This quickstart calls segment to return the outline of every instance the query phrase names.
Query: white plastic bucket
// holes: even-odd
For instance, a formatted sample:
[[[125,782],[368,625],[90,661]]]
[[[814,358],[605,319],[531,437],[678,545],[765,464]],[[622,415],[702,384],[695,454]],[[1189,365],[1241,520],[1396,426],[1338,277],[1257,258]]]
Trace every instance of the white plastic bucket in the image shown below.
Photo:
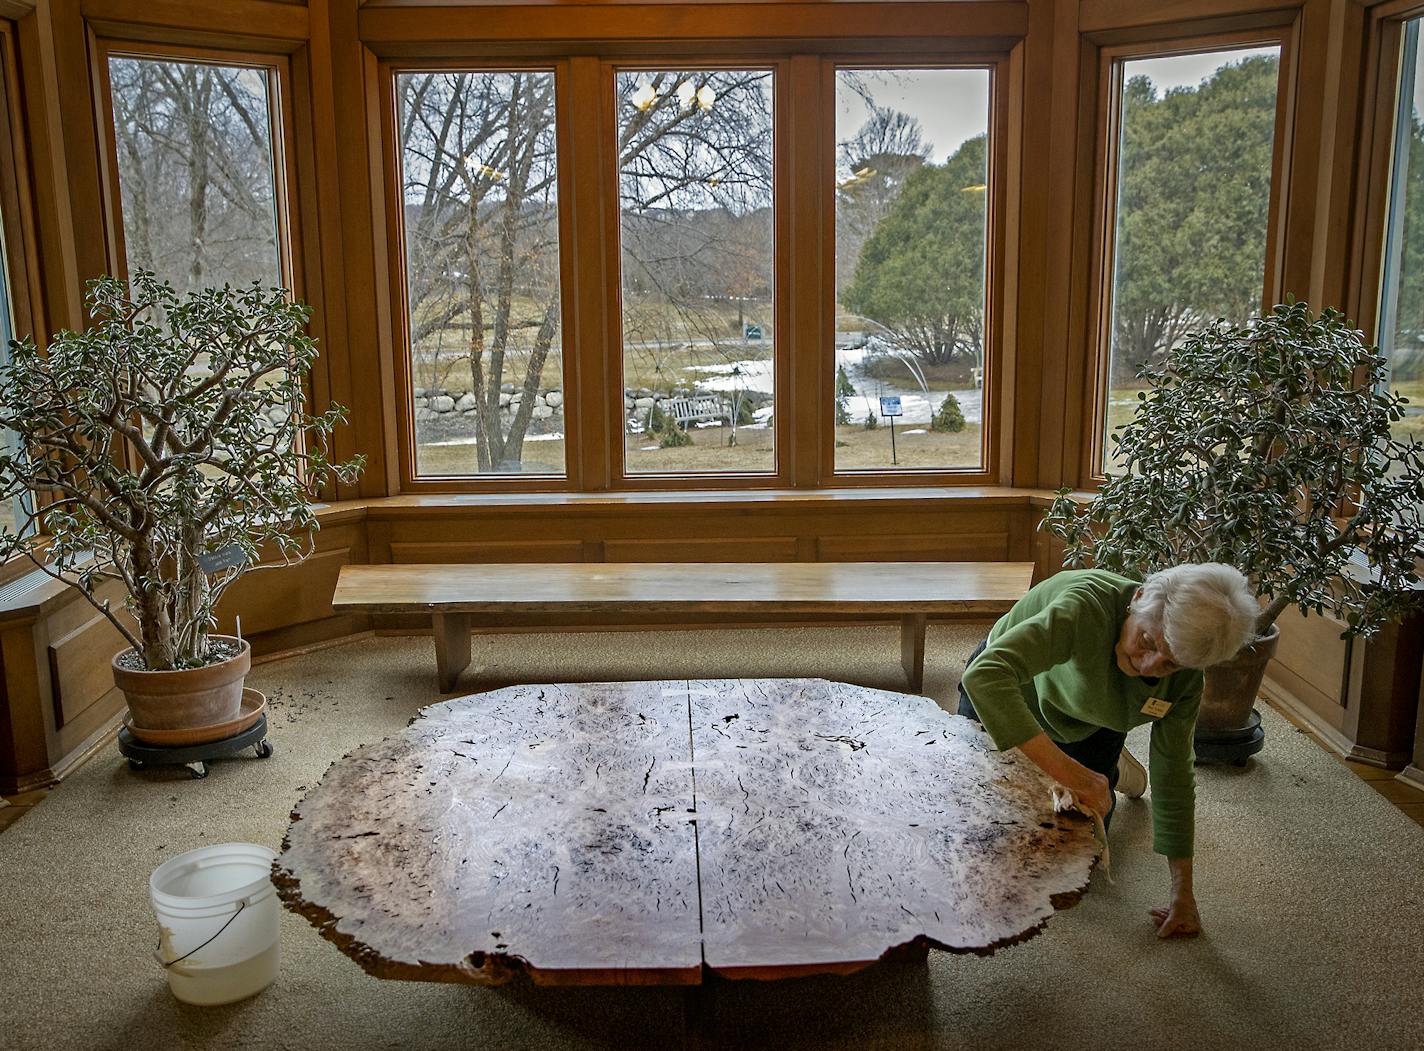
[[[276,979],[279,961],[279,906],[269,874],[276,852],[259,844],[227,843],[193,850],[170,859],[153,871],[149,883],[151,901],[160,927],[159,963],[164,966],[172,992],[181,1001],[205,1006],[230,1003],[255,994]]]

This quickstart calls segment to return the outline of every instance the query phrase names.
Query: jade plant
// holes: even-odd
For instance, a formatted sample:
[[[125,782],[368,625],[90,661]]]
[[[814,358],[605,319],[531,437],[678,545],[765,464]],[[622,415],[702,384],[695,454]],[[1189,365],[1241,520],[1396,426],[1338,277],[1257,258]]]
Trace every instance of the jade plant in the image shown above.
[[[0,558],[21,552],[51,576],[73,586],[114,625],[150,670],[191,669],[225,656],[209,640],[220,595],[248,568],[297,562],[311,552],[317,522],[309,501],[332,480],[354,481],[364,458],[336,464],[328,457],[328,438],[346,413],[339,404],[316,416],[304,411],[304,382],[319,352],[305,330],[311,311],[278,287],[210,288],[179,295],[172,286],[141,270],[127,283],[105,276],[88,283],[86,301],[91,325],[83,332],[62,331],[41,351],[31,339],[11,342],[9,361],[0,365],[0,425],[13,433],[13,449],[0,456],[0,497],[25,507],[15,530],[0,530]],[[111,581],[127,592],[120,609],[110,605]]]
[[[1133,418],[1114,434],[1119,475],[1110,473],[1100,492],[1083,504],[1061,489],[1041,525],[1066,543],[1065,565],[1088,564],[1137,576],[1183,562],[1222,561],[1242,569],[1264,601],[1256,632],[1264,637],[1285,608],[1332,615],[1345,623],[1347,635],[1368,635],[1413,608],[1417,561],[1424,543],[1424,446],[1390,432],[1404,416],[1407,399],[1387,389],[1387,360],[1339,313],[1328,308],[1315,317],[1304,303],[1291,301],[1240,327],[1221,320],[1188,337],[1159,362],[1140,371],[1147,388],[1139,393]]]

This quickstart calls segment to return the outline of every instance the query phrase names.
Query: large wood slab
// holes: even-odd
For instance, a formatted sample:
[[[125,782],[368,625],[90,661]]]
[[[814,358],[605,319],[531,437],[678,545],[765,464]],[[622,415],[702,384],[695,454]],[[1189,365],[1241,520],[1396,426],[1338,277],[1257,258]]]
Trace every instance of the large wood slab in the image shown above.
[[[498,984],[526,972],[542,983],[696,983],[701,967],[686,690],[666,694],[654,683],[511,687],[428,707],[404,731],[337,761],[297,808],[273,878],[283,898],[368,971],[380,977]]]
[[[1085,820],[1053,814],[1050,782],[1019,753],[999,754],[975,722],[944,712],[932,700],[820,680],[695,681],[690,689],[705,958],[708,968],[727,977],[781,977],[794,974],[856,971],[899,947],[918,943],[957,952],[985,953],[1033,935],[1059,907],[1078,900],[1098,851]]]
[[[492,984],[524,976],[540,984],[696,983],[704,973],[765,978],[857,970],[881,958],[927,947],[982,954],[1030,936],[1085,889],[1098,850],[1088,821],[1052,813],[1049,782],[1021,756],[997,754],[978,726],[920,698],[817,680],[687,681],[514,687],[432,706],[402,732],[342,759],[298,807],[273,876],[283,900],[374,975]]]
[[[476,613],[513,612],[532,613],[641,611],[654,612],[750,612],[767,611],[853,613],[1002,614],[1027,592],[1032,580],[1033,563],[949,562],[860,562],[852,563],[583,563],[524,565],[350,565],[342,567],[332,604],[336,610],[390,613],[418,611]]]

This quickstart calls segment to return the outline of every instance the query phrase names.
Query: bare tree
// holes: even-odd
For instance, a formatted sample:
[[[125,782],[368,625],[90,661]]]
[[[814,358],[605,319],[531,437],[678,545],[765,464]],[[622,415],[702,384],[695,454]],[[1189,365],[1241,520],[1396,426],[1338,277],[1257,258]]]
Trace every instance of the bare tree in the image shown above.
[[[555,150],[554,77],[548,73],[405,73],[398,78],[411,349],[419,375],[440,375],[453,354],[469,367],[479,472],[518,470],[539,387],[559,335],[557,160]],[[718,331],[705,306],[720,280],[749,249],[729,232],[765,212],[763,250],[770,256],[770,74],[764,71],[622,74],[618,79],[618,148],[626,288],[632,290],[630,338],[638,343],[640,297],[666,304],[685,324],[647,321],[651,332],[687,331],[685,338],[728,339],[725,325]],[[520,392],[517,409],[503,416],[500,403],[508,385]],[[748,296],[770,285],[742,279]],[[650,97],[633,99],[646,83]]]
[[[281,284],[277,249],[272,140],[269,116],[267,73],[259,69],[153,59],[113,58],[109,66],[128,268],[153,270],[181,288],[196,289],[205,285],[246,284],[255,278],[272,285]]]

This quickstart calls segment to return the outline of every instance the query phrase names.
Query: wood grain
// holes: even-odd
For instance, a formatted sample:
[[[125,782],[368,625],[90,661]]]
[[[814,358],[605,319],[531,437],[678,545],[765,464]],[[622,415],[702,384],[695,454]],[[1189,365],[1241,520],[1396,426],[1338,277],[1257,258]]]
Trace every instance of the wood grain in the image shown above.
[[[332,604],[336,610],[390,613],[441,609],[447,612],[580,612],[625,611],[632,607],[651,612],[701,611],[730,613],[760,611],[997,614],[1004,612],[1028,590],[1032,563],[864,563],[670,563],[502,565],[343,565]]]
[[[858,970],[899,946],[918,942],[957,952],[986,953],[1034,935],[1058,907],[1074,904],[1086,886],[1097,848],[1084,820],[1052,814],[1049,781],[1017,753],[1001,754],[971,721],[945,712],[930,700],[821,680],[721,680],[691,684],[705,956],[708,968],[731,978]]]
[[[981,954],[1032,936],[1057,909],[1075,903],[1087,885],[1097,849],[1088,821],[1052,814],[1048,781],[1023,758],[998,754],[978,727],[925,699],[813,679],[685,681],[514,687],[431,706],[404,731],[339,760],[297,808],[273,876],[283,900],[374,976],[497,984],[524,977],[538,984],[697,983],[705,973],[764,978],[856,971],[883,957],[929,947]]]
[[[700,972],[691,768],[688,762],[686,691],[664,695],[657,683],[511,687],[432,706],[402,732],[340,760],[298,807],[273,876],[283,899],[372,974],[382,977],[500,984],[524,973],[541,984],[695,983]]]

